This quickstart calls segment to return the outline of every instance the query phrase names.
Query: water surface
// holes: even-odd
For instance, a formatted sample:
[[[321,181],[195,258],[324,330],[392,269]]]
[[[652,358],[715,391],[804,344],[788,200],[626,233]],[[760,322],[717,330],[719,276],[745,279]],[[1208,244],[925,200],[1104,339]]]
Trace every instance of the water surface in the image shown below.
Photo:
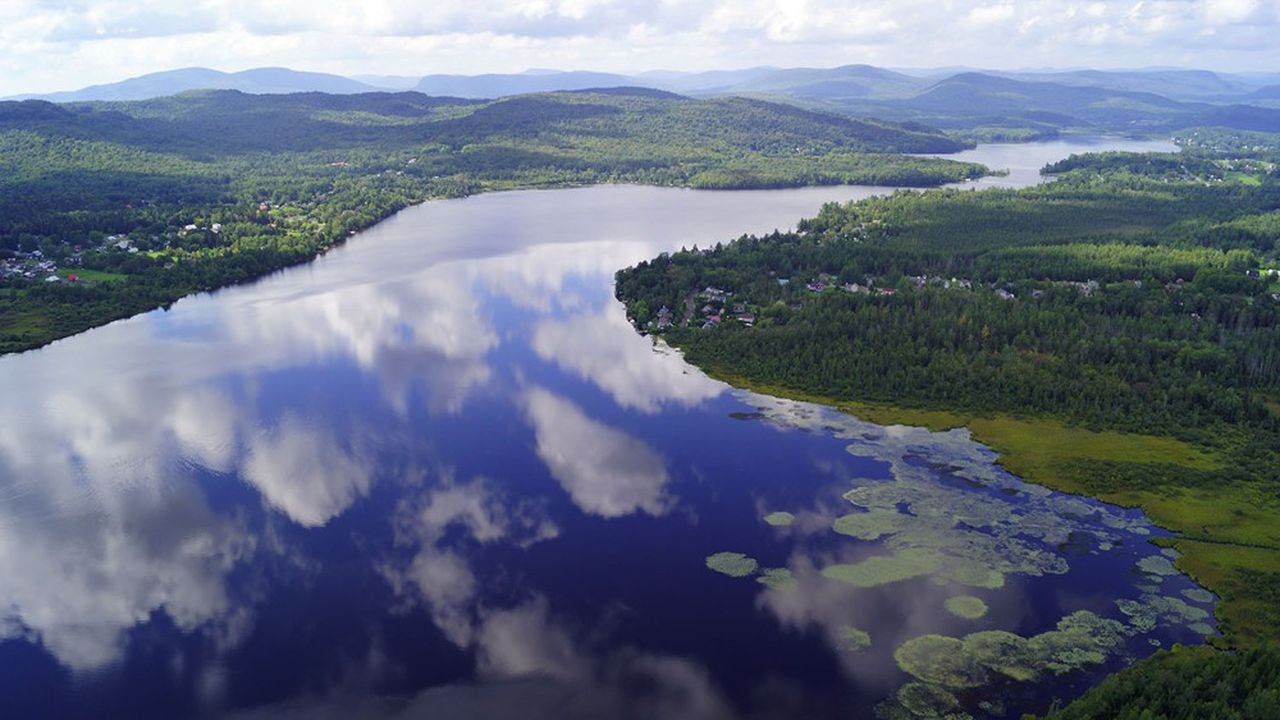
[[[730,193],[615,186],[488,195],[409,208],[313,263],[0,360],[0,701],[12,717],[816,717],[903,713],[945,692],[978,716],[1012,717],[1077,694],[1103,674],[1171,642],[1193,642],[1209,631],[1212,598],[1169,569],[1140,514],[1028,486],[994,465],[995,455],[960,432],[878,427],[817,407],[729,390],[633,331],[610,292],[613,271],[663,252],[789,227],[824,203],[888,190],[842,187]],[[960,639],[995,629],[1033,639],[1038,682],[1018,682],[985,666],[921,666],[931,636]],[[1035,167],[1085,146],[1053,143],[974,150],[972,160]],[[708,568],[709,556],[740,553],[734,577]]]

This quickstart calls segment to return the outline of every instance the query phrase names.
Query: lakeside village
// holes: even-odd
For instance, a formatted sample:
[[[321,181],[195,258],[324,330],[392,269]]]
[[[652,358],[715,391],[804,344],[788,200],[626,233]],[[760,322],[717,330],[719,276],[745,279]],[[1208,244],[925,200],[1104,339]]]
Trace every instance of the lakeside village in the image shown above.
[[[66,283],[91,282],[102,277],[103,273],[91,271],[87,273],[82,270],[88,253],[108,254],[113,252],[129,254],[137,254],[145,242],[124,234],[106,235],[100,243],[91,246],[77,245],[71,246],[68,251],[46,254],[43,249],[7,251],[8,257],[0,257],[0,282],[25,281],[42,281],[48,283]],[[169,250],[171,240],[182,237],[192,232],[202,231],[217,235],[222,232],[222,224],[212,223],[205,228],[191,223],[177,231],[149,237],[149,245],[161,250]]]
[[[256,202],[244,207],[219,207],[205,210],[205,216],[158,222],[139,220],[134,230],[117,234],[85,233],[73,241],[56,237],[23,236],[16,242],[7,242],[0,246],[0,287],[23,287],[40,283],[57,284],[86,284],[123,279],[129,274],[158,260],[173,264],[184,256],[213,250],[253,238],[256,243],[269,242],[272,237],[285,237],[318,232],[321,223],[308,215],[313,204]]]
[[[727,290],[709,286],[699,292],[692,293],[685,299],[682,316],[678,321],[674,311],[664,304],[648,324],[648,330],[660,332],[676,327],[710,329],[733,321],[747,328],[754,327],[760,319],[761,308]],[[894,296],[901,289],[935,287],[950,290],[976,292],[985,290],[1001,300],[1012,301],[1019,297],[1014,288],[996,283],[985,284],[975,283],[967,278],[949,278],[908,275],[897,287],[880,286],[878,277],[866,276],[863,283],[840,283],[837,277],[828,273],[821,273],[805,284],[805,291],[810,294],[841,292],[879,296]],[[1082,295],[1089,296],[1104,287],[1098,280],[1082,281],[1046,281],[1047,285],[1076,288]],[[1246,274],[1253,278],[1266,277],[1275,281],[1280,280],[1280,269],[1250,270]],[[1179,278],[1165,285],[1166,290],[1178,291],[1188,283],[1185,279]],[[775,305],[784,305],[794,312],[803,309],[803,302],[784,303],[776,300]],[[1034,287],[1026,294],[1033,299],[1040,299],[1046,291]],[[777,278],[776,283],[784,288],[790,285],[791,279]],[[1270,294],[1273,301],[1280,302],[1280,292]],[[1132,280],[1130,284],[1142,288],[1142,280]],[[1193,312],[1192,317],[1199,319]]]

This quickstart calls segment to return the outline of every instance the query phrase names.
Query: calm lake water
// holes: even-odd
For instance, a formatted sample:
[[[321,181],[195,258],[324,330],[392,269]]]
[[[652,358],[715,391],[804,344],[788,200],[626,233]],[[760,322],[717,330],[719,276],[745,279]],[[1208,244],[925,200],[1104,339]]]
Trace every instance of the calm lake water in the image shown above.
[[[959,704],[976,716],[1011,717],[1078,694],[1103,675],[1172,642],[1196,642],[1212,629],[1212,597],[1172,570],[1140,514],[1026,485],[994,465],[995,455],[965,434],[873,425],[817,407],[730,390],[634,332],[610,292],[613,271],[664,251],[788,227],[823,203],[887,190],[845,187],[730,193],[617,186],[495,194],[410,208],[310,264],[0,360],[0,703],[6,717],[117,718],[246,717],[490,718],[649,717],[902,717]],[[1168,148],[1167,144],[1073,141],[981,148],[965,156],[1015,171],[1001,183],[1035,182],[1025,171],[1077,150]]]

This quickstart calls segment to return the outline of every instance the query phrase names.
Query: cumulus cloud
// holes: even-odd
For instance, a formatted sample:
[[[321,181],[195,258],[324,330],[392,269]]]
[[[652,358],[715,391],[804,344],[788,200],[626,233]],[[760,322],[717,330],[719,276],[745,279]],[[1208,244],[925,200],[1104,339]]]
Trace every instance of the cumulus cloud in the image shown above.
[[[1132,0],[1088,3],[1075,0],[1030,0],[1015,2],[951,0],[838,0],[667,2],[648,0],[530,0],[526,2],[374,0],[316,3],[288,0],[267,4],[242,0],[209,0],[180,7],[154,0],[103,0],[50,4],[18,0],[0,8],[0,68],[7,71],[0,93],[43,92],[175,67],[201,65],[233,70],[268,64],[342,73],[426,74],[436,72],[514,72],[536,66],[635,72],[652,68],[711,69],[757,64],[829,66],[857,62],[910,67],[964,65],[1012,69],[1031,66],[1206,66],[1227,70],[1266,70],[1280,61],[1272,38],[1280,22],[1275,3],[1258,0]]]

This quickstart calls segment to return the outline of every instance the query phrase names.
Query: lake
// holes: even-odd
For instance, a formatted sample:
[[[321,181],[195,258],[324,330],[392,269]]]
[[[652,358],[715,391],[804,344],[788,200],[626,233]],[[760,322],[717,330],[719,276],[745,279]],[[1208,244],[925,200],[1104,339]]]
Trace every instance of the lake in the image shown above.
[[[581,189],[511,192],[429,203],[403,211],[314,262],[0,360],[0,697],[7,716],[30,718],[233,718],[918,717],[957,707],[981,717],[1015,717],[1076,696],[1103,676],[1161,647],[1213,635],[1212,596],[1181,575],[1149,538],[1160,533],[1140,513],[1045,490],[1007,474],[966,432],[876,426],[823,408],[730,389],[634,331],[610,291],[614,271],[662,252],[790,227],[821,205],[890,189],[836,187],[733,193],[606,185]],[[1167,143],[1073,140],[1031,145],[983,146],[965,157],[1012,170],[1000,183],[1030,184],[1043,162],[1088,149],[1170,149]]]

